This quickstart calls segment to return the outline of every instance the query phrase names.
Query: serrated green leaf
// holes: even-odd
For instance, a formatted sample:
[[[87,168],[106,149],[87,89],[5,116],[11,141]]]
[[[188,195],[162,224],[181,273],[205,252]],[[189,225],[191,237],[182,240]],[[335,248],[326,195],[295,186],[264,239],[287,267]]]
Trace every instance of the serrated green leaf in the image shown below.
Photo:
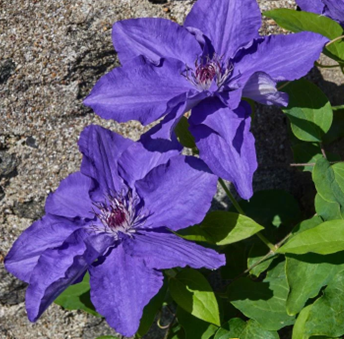
[[[101,318],[101,315],[95,311],[95,309],[91,301],[90,296],[89,274],[87,272],[83,279],[80,283],[70,286],[56,298],[54,302],[59,305],[68,310],[81,310]]]
[[[220,325],[219,312],[218,304],[214,293],[206,278],[198,271],[191,269],[184,269],[178,273],[175,278],[171,278],[169,281],[170,294],[179,306],[196,317],[200,319],[218,326]]]
[[[179,306],[177,309],[177,317],[179,322],[184,329],[185,337],[187,339],[192,339],[196,338],[203,339],[207,339],[211,338],[218,328],[218,326],[213,325],[203,321],[195,317]]]
[[[296,322],[293,332],[293,339],[303,339],[325,337],[333,338],[342,336],[344,333],[344,296],[343,292],[344,288],[344,272],[340,271],[329,283],[324,292],[323,296],[318,299],[312,304],[303,309]]]
[[[247,323],[243,320],[239,318],[233,318],[226,324],[224,328],[220,328],[213,339],[227,339],[231,338],[250,339],[279,339],[278,333],[274,331],[268,331],[261,327],[259,323],[253,320],[249,320]]]
[[[240,278],[229,286],[229,299],[234,306],[238,309],[246,316],[257,321],[264,329],[271,331],[275,331],[294,323],[294,317],[290,316],[286,313],[286,302],[289,290],[286,275],[284,269],[284,262],[280,262],[268,272],[267,276],[263,282],[254,282],[247,278]]]
[[[312,253],[301,255],[288,255],[286,259],[286,270],[288,282],[290,289],[287,301],[287,310],[290,315],[295,315],[301,311],[308,299],[316,297],[323,286],[327,285],[338,272],[343,270],[344,266],[343,262],[344,252],[339,252],[334,254],[325,256]]]
[[[196,148],[195,140],[193,136],[190,132],[189,130],[189,126],[190,126],[187,118],[183,116],[179,121],[177,125],[174,130],[179,142],[185,147],[190,148]]]
[[[266,190],[264,191],[260,191],[254,194],[250,201],[241,201],[241,205],[247,216],[248,216],[256,221],[261,225],[266,226],[272,226],[279,227],[283,225],[285,226],[294,224],[299,221],[301,213],[298,203],[290,193],[283,190]]]
[[[147,333],[151,326],[159,309],[161,308],[164,301],[168,286],[165,278],[164,284],[157,294],[156,294],[144,308],[142,317],[140,321],[140,326],[137,332],[136,336],[140,338],[141,337]]]
[[[332,40],[342,35],[343,35],[343,29],[339,24],[327,17],[313,13],[296,11],[288,9],[274,9],[276,10],[267,11],[262,14],[268,17],[274,19],[279,26],[290,31],[294,32],[309,31],[318,33]],[[324,53],[335,60],[341,62],[344,58],[344,43],[340,40],[334,43],[333,43],[325,48]]]
[[[331,220],[323,223],[313,228],[295,235],[288,240],[278,251],[280,253],[305,254],[310,252],[325,255],[335,253],[340,251],[344,251],[344,220]]]
[[[317,86],[306,80],[302,79],[289,84],[282,90],[288,93],[289,97],[289,103],[288,107],[282,109],[289,119],[293,133],[298,139],[309,142],[321,142],[322,138],[331,126],[333,117],[331,105],[326,96]]]

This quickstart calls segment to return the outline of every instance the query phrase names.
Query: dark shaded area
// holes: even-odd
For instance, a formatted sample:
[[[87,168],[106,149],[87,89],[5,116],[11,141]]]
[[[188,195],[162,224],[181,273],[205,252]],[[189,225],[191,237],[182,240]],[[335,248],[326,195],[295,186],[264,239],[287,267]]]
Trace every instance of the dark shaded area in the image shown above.
[[[164,4],[168,2],[167,0],[147,0],[150,2],[154,4]]]
[[[44,201],[42,200],[36,201],[32,200],[32,201],[23,202],[23,203],[16,201],[14,205],[13,210],[14,214],[21,218],[36,219],[37,219],[41,218],[44,214]]]
[[[2,264],[0,267],[0,303],[6,305],[14,305],[23,302],[25,299],[25,289],[27,284],[17,279],[6,271]]]
[[[30,136],[28,137],[27,137],[25,142],[27,146],[34,148],[38,148],[37,144],[36,143],[36,139],[34,137]]]
[[[13,59],[5,59],[0,65],[0,84],[5,83],[6,83],[9,78],[13,73],[13,72],[15,69],[15,63],[11,60]]]
[[[16,169],[17,165],[17,161],[16,156],[5,151],[0,151],[0,179],[1,177],[10,178],[15,176],[18,174]]]

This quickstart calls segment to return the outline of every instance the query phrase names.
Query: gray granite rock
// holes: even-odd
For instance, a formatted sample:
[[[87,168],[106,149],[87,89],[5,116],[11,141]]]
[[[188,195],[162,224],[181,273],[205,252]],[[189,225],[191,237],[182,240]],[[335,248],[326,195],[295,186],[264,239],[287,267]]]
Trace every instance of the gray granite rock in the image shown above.
[[[53,304],[35,325],[27,321],[23,302],[25,285],[6,273],[3,266],[3,259],[18,235],[43,214],[44,201],[49,193],[55,190],[62,179],[79,168],[81,158],[77,146],[78,136],[84,127],[90,124],[98,124],[136,140],[145,129],[137,122],[122,124],[103,120],[93,114],[91,110],[82,105],[82,101],[100,76],[119,65],[111,40],[111,26],[113,22],[128,18],[155,16],[167,18],[181,23],[195,1],[161,0],[57,0],[51,1],[29,0],[0,0],[0,97],[0,266],[0,339],[59,339],[76,338],[91,339],[101,335],[114,333],[105,322],[80,312],[65,311]],[[292,160],[285,116],[276,108],[258,106],[253,128],[258,152],[259,169],[254,180],[254,190],[277,188],[286,189],[300,198],[312,189],[309,183],[309,176],[290,168],[289,164]],[[310,76],[337,103],[341,103],[342,75],[332,70],[322,72],[314,71]],[[295,8],[294,0],[259,0],[260,8],[264,10],[280,7]],[[272,34],[280,32],[272,20],[264,19],[262,34]],[[228,203],[220,188],[215,203],[220,209]],[[161,338],[163,331],[153,330],[146,339]]]

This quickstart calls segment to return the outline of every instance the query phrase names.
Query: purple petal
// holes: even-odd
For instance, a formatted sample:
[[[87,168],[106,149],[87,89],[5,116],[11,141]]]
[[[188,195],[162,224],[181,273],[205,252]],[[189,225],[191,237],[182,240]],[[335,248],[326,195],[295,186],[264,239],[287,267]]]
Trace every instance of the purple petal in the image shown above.
[[[129,337],[133,335],[137,332],[143,312],[143,309],[154,295],[157,294],[163,283],[163,277],[162,273],[150,268],[146,267],[141,259],[133,257],[125,253],[122,245],[113,249],[103,262],[93,265],[90,270],[91,299],[97,311],[105,317],[110,326],[123,335]]]
[[[323,0],[323,3],[326,5],[325,10],[325,15],[328,16],[334,20],[338,21],[339,23],[343,23],[344,21],[344,1],[342,0]]]
[[[169,20],[158,18],[142,18],[138,19],[133,19],[116,22],[113,26],[112,35],[114,46],[117,52],[122,65],[129,61],[135,57],[142,55],[146,57],[155,63],[159,63],[160,58],[169,57],[177,59],[188,65],[193,65],[195,61],[202,51],[197,41],[187,30],[176,23]]]
[[[189,26],[197,28],[203,32],[211,41],[217,55],[223,55],[227,58],[233,57],[238,48],[239,48],[258,36],[258,31],[261,25],[261,14],[256,0],[236,0],[232,1],[214,0],[198,0],[185,20],[184,26]]]
[[[263,72],[257,72],[250,77],[243,90],[243,96],[251,99],[263,104],[271,105],[284,106],[288,106],[288,94],[283,92],[279,92],[276,87],[276,82],[267,74]]]
[[[96,125],[91,125],[84,129],[80,136],[79,143],[79,147],[84,156],[82,161],[81,172],[87,176],[95,179],[99,186],[95,188],[95,192],[91,192],[92,199],[97,200],[102,200],[105,195],[115,191],[119,192],[123,186],[122,178],[118,174],[118,169],[117,162],[124,150],[135,143],[131,140],[125,138],[111,131]]]
[[[322,0],[296,0],[297,5],[304,11],[317,13],[318,14],[322,14],[325,6]],[[337,1],[339,0],[334,0]]]
[[[167,164],[156,167],[143,179],[136,182],[136,187],[139,194],[145,202],[145,208],[149,214],[146,226],[154,228],[164,226],[176,230],[184,228],[201,222],[210,207],[211,201],[216,191],[217,181],[217,177],[210,173],[206,165],[199,159],[192,157],[176,156],[178,157],[171,158]]]
[[[88,240],[89,234],[84,230],[77,230],[59,247],[53,249],[49,249],[44,252],[39,259],[37,264],[32,273],[29,286],[26,292],[26,307],[29,320],[35,322],[41,315],[56,298],[61,293],[70,285],[76,282],[83,275],[90,264],[102,254],[95,250]],[[109,237],[105,238],[101,234],[102,240],[109,241],[114,241]]]
[[[252,185],[253,175],[257,167],[257,163],[254,142],[254,138],[250,130],[250,108],[248,104],[244,102],[237,109],[233,111],[223,105],[219,101],[213,100],[206,100],[192,110],[192,114],[189,120],[190,124],[190,131],[195,137],[196,144],[200,152],[200,157],[216,175],[232,182],[242,198],[249,199],[253,193]]]
[[[138,120],[145,125],[150,123],[158,119],[168,112],[169,108],[169,103],[172,99],[190,91],[194,91],[194,87],[182,74],[185,66],[182,62],[175,59],[163,59],[159,65],[154,65],[140,56],[127,63],[122,67],[117,68],[102,77],[96,84],[89,95],[84,102],[84,104],[91,107],[97,114],[106,119],[113,119],[119,122],[125,122],[131,120]]]
[[[31,273],[35,267],[40,256],[44,251],[50,248],[54,248],[59,246],[74,232],[83,225],[76,221],[72,221],[67,219],[55,217],[47,215],[32,224],[29,228],[24,231],[16,241],[7,255],[5,259],[5,268],[16,277],[28,283],[30,279]]]
[[[235,72],[243,75],[241,80],[247,79],[256,72],[265,72],[275,81],[291,81],[300,78],[308,73],[313,66],[315,61],[318,59],[323,48],[328,39],[318,34],[310,32],[301,32],[295,34],[270,36],[257,40],[253,46],[245,51],[241,51],[234,61],[234,66]]]
[[[189,241],[187,241],[170,232],[161,230],[163,231],[141,231],[134,235],[133,239],[128,239],[124,244],[126,251],[132,255],[143,259],[147,267],[158,269],[167,269],[175,267],[182,267],[189,266],[198,269],[204,267],[210,269],[216,269],[225,264],[225,256],[211,249],[205,248]]]
[[[149,151],[140,143],[138,142],[131,146],[124,152],[119,160],[119,171],[122,178],[126,180],[130,187],[132,187],[134,182],[144,178],[150,170],[162,164],[164,164],[172,157],[180,154],[180,148],[176,150],[170,150],[166,152],[154,151],[155,152]]]
[[[77,172],[70,175],[62,181],[56,191],[48,196],[45,207],[46,213],[59,216],[63,216],[69,218],[79,217],[92,219],[95,216],[92,212],[92,202],[89,196],[90,189],[93,185],[92,180],[88,177],[79,172]]]

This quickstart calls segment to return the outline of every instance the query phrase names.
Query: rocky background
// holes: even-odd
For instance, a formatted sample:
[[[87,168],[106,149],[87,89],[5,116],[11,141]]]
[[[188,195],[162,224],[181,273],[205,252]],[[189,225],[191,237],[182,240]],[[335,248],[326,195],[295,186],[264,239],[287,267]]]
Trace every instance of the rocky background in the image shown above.
[[[82,101],[100,76],[119,65],[111,40],[111,27],[113,22],[132,17],[164,17],[181,23],[194,2],[189,0],[5,0],[0,0],[0,339],[93,339],[100,335],[115,334],[103,321],[80,312],[65,311],[53,304],[36,324],[32,324],[27,320],[24,305],[25,285],[4,270],[3,260],[11,245],[21,232],[44,213],[44,203],[48,194],[56,189],[61,179],[78,170],[81,159],[77,145],[78,136],[84,127],[90,124],[100,124],[130,138],[138,139],[143,130],[139,123],[133,122],[122,124],[100,119],[89,109],[82,105]],[[308,200],[312,204],[313,187],[308,174],[301,173],[289,166],[292,160],[286,119],[279,109],[259,106],[253,124],[260,167],[255,176],[254,190],[278,188],[290,191],[304,203]],[[341,104],[341,94],[344,88],[338,86],[343,80],[343,76],[332,70],[321,73],[315,68],[310,76],[328,95],[335,104]],[[294,0],[259,0],[261,11],[279,7],[295,8]],[[281,32],[273,22],[265,19],[261,34],[273,34]],[[155,328],[146,338],[163,338],[163,331]],[[225,203],[223,195],[218,194],[218,203]]]

